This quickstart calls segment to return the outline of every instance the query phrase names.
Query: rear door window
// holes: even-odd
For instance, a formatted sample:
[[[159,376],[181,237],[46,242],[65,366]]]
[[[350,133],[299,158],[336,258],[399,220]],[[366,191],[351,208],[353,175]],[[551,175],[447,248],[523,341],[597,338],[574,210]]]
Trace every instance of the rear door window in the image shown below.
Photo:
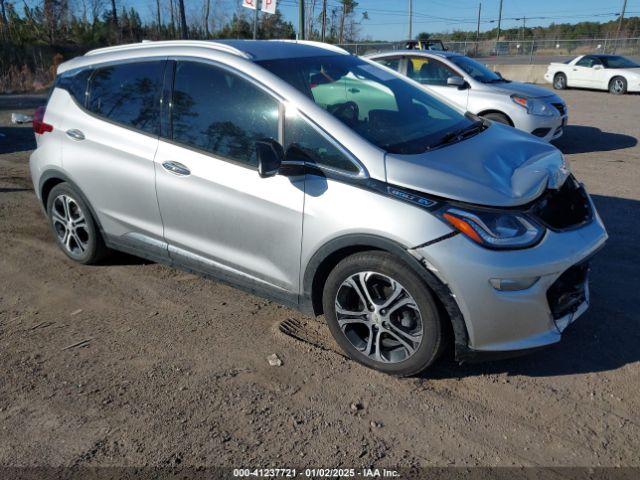
[[[88,110],[99,116],[119,124],[156,135],[159,133],[160,103],[164,65],[165,61],[150,61],[113,65],[97,68],[91,77],[89,87],[88,100],[86,105]]]
[[[441,62],[430,58],[422,57],[414,57],[409,60],[408,76],[422,84],[440,86],[446,86],[448,78],[457,75],[452,70]]]
[[[171,117],[172,141],[248,165],[257,166],[255,141],[267,138],[278,139],[279,102],[268,93],[249,81],[222,68],[199,62],[179,61],[176,66]]]
[[[375,61],[380,64],[399,72],[400,66],[401,57],[386,57],[384,58],[376,59]]]

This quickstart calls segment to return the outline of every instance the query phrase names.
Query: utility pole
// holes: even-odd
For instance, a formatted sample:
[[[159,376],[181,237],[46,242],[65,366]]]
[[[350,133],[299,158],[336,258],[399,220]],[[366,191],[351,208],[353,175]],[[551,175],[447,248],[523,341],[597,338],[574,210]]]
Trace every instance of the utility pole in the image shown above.
[[[255,10],[254,14],[253,31],[253,39],[256,40],[257,38],[257,32],[259,13],[259,9],[258,0],[255,0]]]
[[[499,42],[501,30],[501,20],[502,14],[503,0],[500,0],[499,10],[499,14],[497,32],[497,37],[496,42],[498,42]],[[497,43],[496,44],[496,54],[498,54],[498,52]]]
[[[299,0],[299,14],[298,39],[300,40],[304,40],[305,38],[305,5],[304,0]]]
[[[475,54],[476,58],[478,56],[479,42],[480,29],[481,15],[481,10],[482,6],[481,2],[479,2],[478,15],[477,22],[476,41],[475,50]]]
[[[412,0],[409,0],[409,40],[411,40],[413,39],[412,30],[412,19],[413,13],[412,4]]]
[[[614,48],[613,53],[615,54],[617,46],[619,42],[621,30],[624,18],[625,12],[626,12],[627,0],[624,0],[619,22],[617,32],[616,38],[616,42],[614,44]]]
[[[325,42],[326,29],[327,17],[327,0],[323,0],[322,17],[321,42]]]

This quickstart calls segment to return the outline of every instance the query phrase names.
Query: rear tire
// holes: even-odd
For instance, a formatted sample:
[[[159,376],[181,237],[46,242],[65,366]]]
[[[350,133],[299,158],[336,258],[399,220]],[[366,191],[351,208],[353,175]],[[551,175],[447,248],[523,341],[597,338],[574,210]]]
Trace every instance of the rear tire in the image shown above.
[[[482,117],[491,121],[499,123],[510,126],[514,126],[513,125],[509,118],[505,115],[501,113],[497,112],[492,112],[482,115]]]
[[[397,376],[408,376],[417,374],[432,364],[442,350],[443,330],[439,312],[429,289],[419,276],[406,264],[390,253],[377,251],[369,251],[351,255],[340,262],[328,276],[323,293],[323,307],[328,326],[337,343],[354,360],[368,367]]]
[[[616,95],[624,95],[627,91],[627,82],[625,78],[620,76],[616,76],[611,79],[609,85],[609,93]]]
[[[565,90],[567,87],[567,78],[565,74],[561,73],[557,73],[554,77],[553,84],[553,88],[557,90]]]
[[[69,183],[60,183],[53,188],[49,194],[47,202],[47,214],[52,231],[58,245],[67,256],[77,262],[84,264],[96,264],[105,257],[108,251],[103,239],[90,210],[78,192]]]

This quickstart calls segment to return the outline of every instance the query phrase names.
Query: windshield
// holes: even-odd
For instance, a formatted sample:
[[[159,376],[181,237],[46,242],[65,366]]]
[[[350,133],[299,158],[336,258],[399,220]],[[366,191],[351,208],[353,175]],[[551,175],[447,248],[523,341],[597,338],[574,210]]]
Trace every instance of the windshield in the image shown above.
[[[263,61],[258,63],[296,88],[370,142],[390,153],[415,154],[424,152],[443,138],[449,132],[470,127],[473,123],[461,113],[408,82],[355,56],[332,55],[325,56]]]
[[[640,66],[634,62],[624,57],[620,56],[602,56],[604,57],[599,57],[605,68],[617,69],[622,68],[640,68]]]
[[[473,79],[483,83],[496,83],[505,81],[502,77],[482,64],[468,57],[464,57],[462,55],[458,56],[449,57],[450,60],[463,70],[466,74],[471,76]]]

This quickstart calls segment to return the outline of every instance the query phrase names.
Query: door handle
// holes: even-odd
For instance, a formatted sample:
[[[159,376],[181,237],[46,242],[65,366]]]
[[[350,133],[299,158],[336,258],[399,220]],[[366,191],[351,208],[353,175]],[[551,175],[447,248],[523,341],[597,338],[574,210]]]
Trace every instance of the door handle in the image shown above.
[[[184,165],[178,162],[172,161],[167,161],[162,163],[162,166],[168,171],[176,175],[181,176],[187,176],[191,174],[190,170]]]
[[[84,140],[85,136],[83,132],[77,129],[70,129],[66,131],[66,135],[72,139],[78,141]]]
[[[352,87],[353,88],[349,88],[348,91],[353,94],[361,92],[360,91],[360,90],[356,88]]]

